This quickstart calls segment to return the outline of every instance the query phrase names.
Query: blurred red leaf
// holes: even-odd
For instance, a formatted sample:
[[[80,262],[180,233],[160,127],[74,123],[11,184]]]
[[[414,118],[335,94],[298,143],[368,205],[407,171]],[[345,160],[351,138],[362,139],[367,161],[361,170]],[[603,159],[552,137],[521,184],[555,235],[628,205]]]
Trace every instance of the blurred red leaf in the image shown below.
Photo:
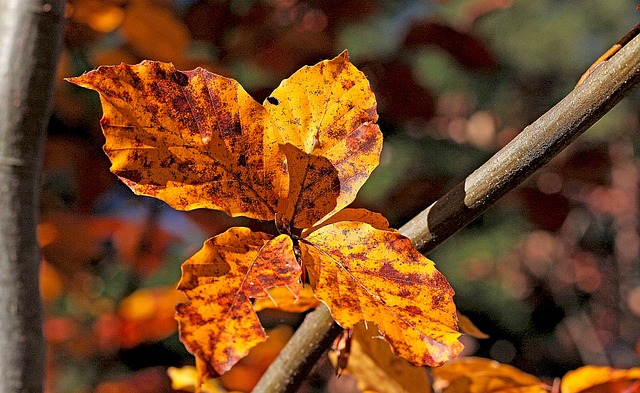
[[[413,75],[411,68],[403,62],[398,60],[388,62],[371,62],[362,66],[371,81],[373,89],[378,92],[379,111],[382,117],[397,122],[402,122],[420,119],[427,121],[434,115],[434,101],[428,90],[418,84]]]
[[[416,21],[411,27],[404,40],[404,46],[408,48],[414,48],[429,45],[438,47],[447,52],[463,66],[472,69],[488,69],[496,66],[496,60],[486,45],[483,44],[481,40],[467,33],[458,31],[449,26],[436,22],[435,21]]]

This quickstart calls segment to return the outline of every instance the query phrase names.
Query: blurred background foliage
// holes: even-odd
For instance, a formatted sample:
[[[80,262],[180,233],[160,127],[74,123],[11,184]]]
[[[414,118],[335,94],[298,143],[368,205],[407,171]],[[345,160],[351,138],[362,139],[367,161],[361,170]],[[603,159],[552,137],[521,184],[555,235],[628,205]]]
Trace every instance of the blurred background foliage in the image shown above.
[[[62,81],[100,65],[138,62],[144,59],[171,61],[180,69],[204,68],[236,79],[259,101],[299,67],[331,57],[348,48],[353,62],[366,73],[376,94],[385,143],[380,166],[363,188],[355,204],[384,214],[396,228],[441,196],[568,93],[588,66],[638,22],[637,0],[397,0],[72,0],[68,2],[64,55],[60,62],[54,114],[49,125],[43,180],[42,219],[39,229],[43,255],[42,288],[47,314],[45,333],[49,345],[47,393],[119,393],[172,392],[166,368],[194,363],[177,339],[173,305],[185,298],[175,288],[182,262],[199,249],[203,241],[233,225],[248,225],[245,221],[209,211],[177,212],[152,199],[135,196],[110,173],[99,126],[100,110],[98,95]],[[640,93],[636,90],[563,153],[468,227],[430,254],[455,288],[457,305],[491,338],[479,341],[465,336],[466,352],[495,359],[546,378],[557,377],[582,364],[637,367],[640,348],[640,242],[637,150],[640,146]],[[221,382],[225,388],[248,391],[292,332],[300,316],[262,312],[265,325],[276,329],[275,338],[242,362]],[[323,360],[302,391],[353,392],[356,386],[346,376],[336,381],[327,362]]]

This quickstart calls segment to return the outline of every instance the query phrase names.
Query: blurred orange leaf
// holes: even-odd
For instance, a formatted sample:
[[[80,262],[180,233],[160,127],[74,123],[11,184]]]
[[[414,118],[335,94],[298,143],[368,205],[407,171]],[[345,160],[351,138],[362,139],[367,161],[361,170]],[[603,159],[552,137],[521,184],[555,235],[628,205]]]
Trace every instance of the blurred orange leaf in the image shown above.
[[[125,1],[121,0],[74,0],[67,3],[67,13],[72,20],[86,25],[98,33],[107,33],[115,29],[121,25],[125,17],[125,13],[124,9]]]
[[[436,385],[444,386],[443,393],[486,393],[490,392],[513,393],[547,393],[546,385],[542,381],[511,366],[487,359],[472,357],[453,360],[439,368],[432,369]]]
[[[176,304],[185,300],[184,293],[173,288],[162,288],[158,287],[150,289],[139,289],[121,301],[118,310],[118,314],[123,324],[121,341],[122,347],[132,347],[146,341],[155,341],[163,339],[176,331],[177,325],[174,316]]]
[[[172,389],[176,390],[194,392],[198,379],[198,373],[196,367],[192,366],[185,366],[180,368],[174,367],[169,367],[166,372],[171,380],[171,385]],[[222,393],[227,391],[222,389],[215,380],[208,380],[200,388],[200,393]]]
[[[128,44],[132,46],[140,58],[149,58],[180,63],[185,57],[190,38],[188,30],[175,16],[171,8],[153,0],[131,0],[127,7],[125,17],[122,26],[122,33]]]
[[[372,324],[366,327],[364,323],[359,323],[354,328],[346,372],[357,378],[359,391],[376,391],[388,393],[426,393],[432,391],[430,382],[425,368],[413,366],[405,360],[392,353],[388,343],[381,339],[377,327]]]
[[[458,321],[458,325],[461,331],[466,334],[478,339],[485,339],[490,336],[483,332],[478,328],[475,325],[469,318],[459,312],[457,312]]]
[[[226,389],[234,391],[249,392],[251,391],[269,366],[275,359],[291,337],[293,333],[292,329],[287,326],[280,326],[268,331],[268,336],[266,340],[252,348],[248,355],[237,363],[230,371],[222,376],[219,381]]]
[[[585,366],[569,372],[562,378],[560,389],[561,393],[579,393],[583,392],[596,393],[601,393],[624,392],[626,388],[630,385],[632,381],[640,379],[640,368],[622,369],[615,369],[607,367],[591,366]]]

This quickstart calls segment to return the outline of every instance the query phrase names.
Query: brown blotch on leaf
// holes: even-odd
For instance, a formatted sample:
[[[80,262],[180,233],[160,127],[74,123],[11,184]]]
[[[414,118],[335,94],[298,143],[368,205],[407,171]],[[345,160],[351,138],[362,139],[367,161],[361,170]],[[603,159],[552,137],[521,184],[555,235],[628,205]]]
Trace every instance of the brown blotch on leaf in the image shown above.
[[[187,75],[179,71],[175,71],[173,74],[173,78],[174,82],[183,87],[188,85],[189,81],[189,79]]]

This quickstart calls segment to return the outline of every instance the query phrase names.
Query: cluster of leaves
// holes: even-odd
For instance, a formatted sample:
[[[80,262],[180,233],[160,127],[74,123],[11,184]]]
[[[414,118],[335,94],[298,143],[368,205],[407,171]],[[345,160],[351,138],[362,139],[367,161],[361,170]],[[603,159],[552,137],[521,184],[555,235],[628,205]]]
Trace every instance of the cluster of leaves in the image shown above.
[[[363,209],[345,209],[377,164],[382,146],[374,96],[365,77],[349,61],[346,51],[337,57],[300,70],[287,79],[260,106],[235,81],[200,69],[178,72],[172,64],[147,61],[135,66],[102,67],[69,81],[99,91],[104,110],[101,123],[106,139],[105,150],[112,163],[111,170],[136,193],[157,197],[177,209],[210,208],[265,221],[275,221],[279,236],[237,227],[206,241],[202,249],[182,265],[182,279],[178,286],[190,300],[178,306],[177,313],[182,341],[201,363],[202,381],[225,373],[254,346],[266,339],[250,299],[268,297],[270,287],[286,287],[296,299],[301,288],[301,274],[304,269],[316,298],[328,305],[336,321],[348,330],[360,321],[374,322],[396,353],[417,365],[439,366],[461,352],[452,288],[433,265],[379,215]]]
[[[383,2],[375,0],[340,2],[332,0],[265,1],[159,0],[70,0],[64,50],[59,76],[77,75],[100,64],[137,63],[146,58],[173,62],[179,69],[204,68],[239,79],[252,96],[262,100],[279,81],[304,64],[311,64],[346,48],[368,76],[377,97],[386,146],[379,167],[363,187],[355,204],[380,211],[396,228],[451,187],[573,87],[578,77],[594,59],[638,22],[627,2],[598,2],[586,7],[581,2],[476,0]],[[633,216],[637,218],[634,163],[638,117],[638,97],[632,95],[528,184],[432,254],[456,291],[456,304],[492,337],[478,341],[463,335],[466,351],[510,363],[536,375],[558,376],[585,363],[631,367],[637,355],[639,299],[635,277]],[[98,126],[99,108],[93,96],[62,82],[55,95],[55,118],[49,130],[43,206],[43,233],[55,228],[56,238],[45,246],[44,288],[51,296],[47,304],[50,351],[49,378],[52,392],[106,391],[130,392],[134,386],[155,386],[157,392],[170,390],[166,382],[150,382],[165,375],[156,369],[132,373],[142,367],[184,364],[187,354],[173,336],[161,341],[143,332],[152,325],[124,323],[118,305],[138,288],[169,288],[177,282],[180,263],[200,246],[206,235],[219,233],[234,225],[248,225],[255,231],[266,231],[264,226],[246,220],[235,221],[208,208],[178,213],[120,191],[100,148],[104,140]],[[284,320],[295,326],[299,319],[265,310],[258,313],[267,330]],[[129,375],[136,381],[111,383],[104,389],[99,382]],[[165,304],[163,313],[172,311],[174,304]],[[285,299],[272,295],[281,308]],[[125,347],[118,337],[129,337]],[[112,338],[101,342],[103,332]]]

